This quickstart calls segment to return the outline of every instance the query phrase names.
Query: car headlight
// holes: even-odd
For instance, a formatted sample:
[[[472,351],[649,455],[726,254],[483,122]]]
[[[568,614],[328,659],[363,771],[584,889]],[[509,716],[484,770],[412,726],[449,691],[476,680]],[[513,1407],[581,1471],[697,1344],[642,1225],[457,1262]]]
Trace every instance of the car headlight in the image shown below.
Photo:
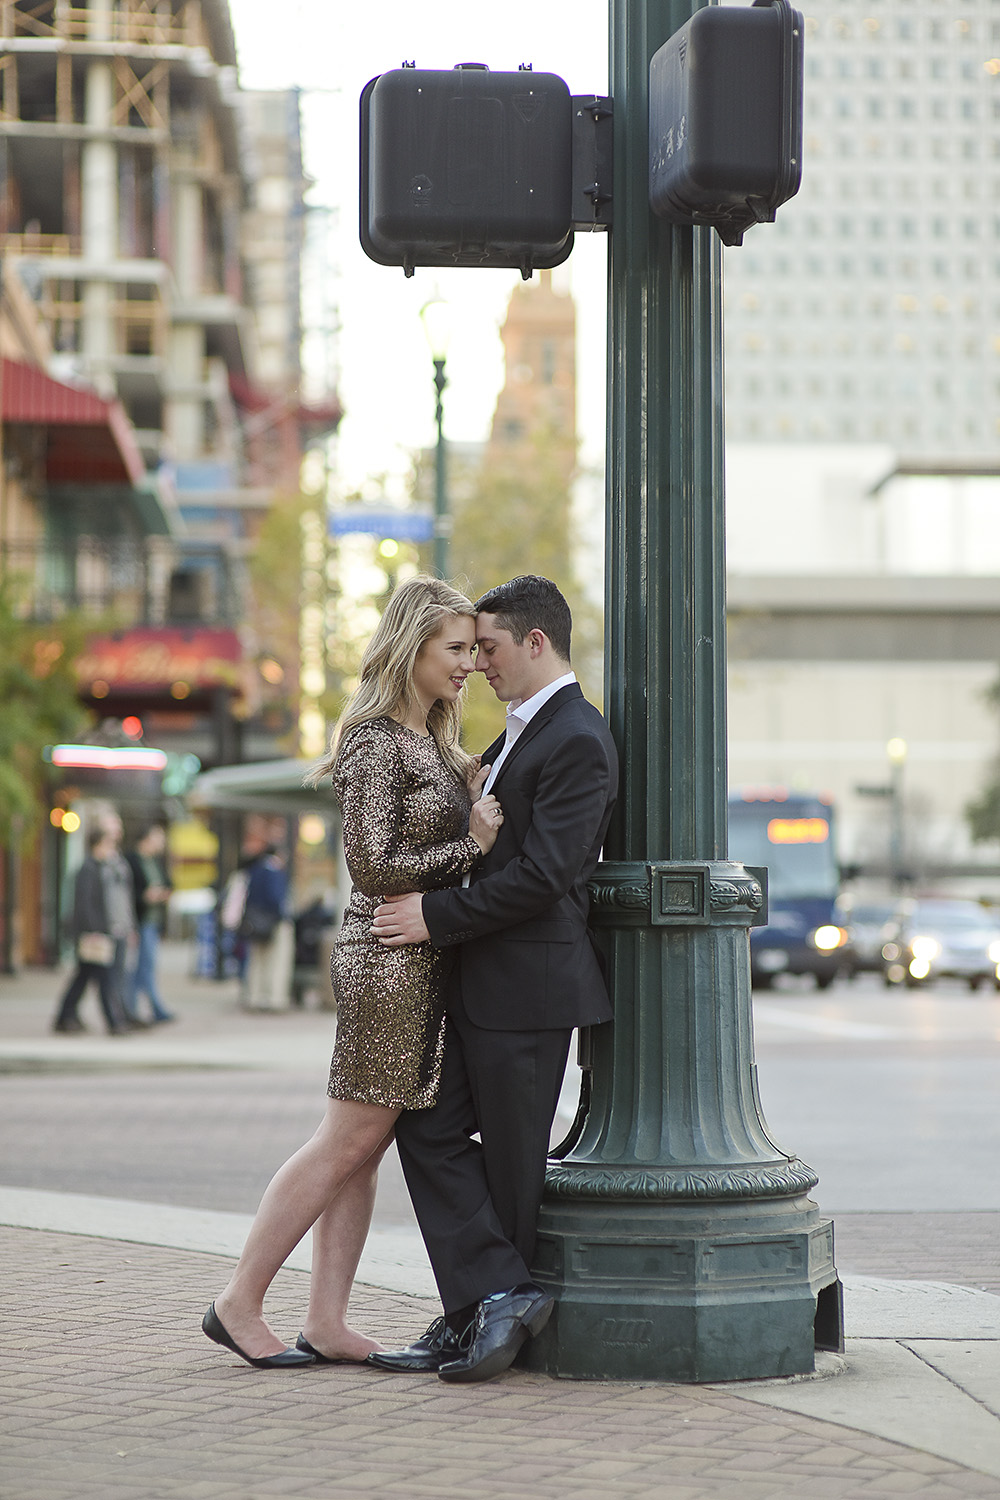
[[[996,964],[1000,964],[1000,939],[989,945],[987,952],[990,961]]]
[[[831,952],[844,944],[847,935],[844,929],[834,925],[822,925],[811,934],[811,942],[819,950],[823,952]]]
[[[912,955],[917,959],[929,963],[941,952],[941,944],[936,938],[925,936],[915,936],[909,944]]]

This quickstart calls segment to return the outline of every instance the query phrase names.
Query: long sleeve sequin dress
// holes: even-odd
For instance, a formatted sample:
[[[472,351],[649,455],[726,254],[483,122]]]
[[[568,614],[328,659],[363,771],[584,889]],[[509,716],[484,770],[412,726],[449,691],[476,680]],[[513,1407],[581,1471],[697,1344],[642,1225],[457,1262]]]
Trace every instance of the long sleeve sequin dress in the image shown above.
[[[453,956],[426,943],[386,949],[369,933],[373,913],[384,898],[414,890],[429,891],[457,884],[481,857],[478,846],[468,833],[470,799],[466,787],[443,762],[434,738],[420,735],[387,717],[356,726],[344,739],[334,774],[334,789],[341,808],[345,855],[353,883],[350,899],[330,963],[337,1006],[337,1033],[328,1091],[330,1097],[406,1109],[427,1108],[435,1102],[443,1058],[445,974]]]

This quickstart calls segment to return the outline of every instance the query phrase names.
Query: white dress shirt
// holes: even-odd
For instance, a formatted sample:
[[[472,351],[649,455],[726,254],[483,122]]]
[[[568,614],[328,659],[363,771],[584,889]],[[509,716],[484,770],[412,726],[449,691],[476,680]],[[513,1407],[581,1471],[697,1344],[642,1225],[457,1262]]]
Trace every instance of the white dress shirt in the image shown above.
[[[507,705],[506,734],[504,745],[494,761],[484,786],[482,796],[490,791],[503,764],[517,739],[537,713],[556,692],[577,680],[574,672],[570,671],[543,688],[527,700],[513,700]],[[472,877],[467,873],[463,878],[462,885],[468,889]]]
[[[506,712],[506,735],[504,744],[492,767],[483,789],[483,795],[489,793],[503,764],[517,739],[536,714],[552,696],[564,687],[576,681],[575,672],[569,671],[537,692],[527,700],[513,700],[508,704]]]

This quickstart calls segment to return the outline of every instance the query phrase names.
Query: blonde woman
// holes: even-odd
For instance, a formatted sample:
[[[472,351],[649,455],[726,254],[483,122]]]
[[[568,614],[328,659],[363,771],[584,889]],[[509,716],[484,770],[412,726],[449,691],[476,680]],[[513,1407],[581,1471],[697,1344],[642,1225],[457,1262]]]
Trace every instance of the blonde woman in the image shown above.
[[[345,853],[354,885],[331,963],[339,1014],[325,1116],[315,1135],[279,1170],[267,1188],[232,1279],[204,1316],[205,1335],[259,1368],[362,1361],[380,1346],[346,1324],[347,1303],[373,1209],[377,1169],[401,1110],[429,1108],[436,1100],[443,1054],[445,953],[427,944],[386,949],[370,932],[373,913],[384,897],[415,889],[428,891],[456,884],[494,844],[503,815],[496,798],[480,795],[484,775],[458,745],[464,679],[474,670],[475,609],[468,599],[436,578],[416,577],[397,588],[363,656],[358,689],[349,701],[314,782],[331,773],[342,814]],[[312,1227],[313,1255],[308,1313],[294,1350],[286,1347],[264,1320],[263,1299],[281,1264]]]

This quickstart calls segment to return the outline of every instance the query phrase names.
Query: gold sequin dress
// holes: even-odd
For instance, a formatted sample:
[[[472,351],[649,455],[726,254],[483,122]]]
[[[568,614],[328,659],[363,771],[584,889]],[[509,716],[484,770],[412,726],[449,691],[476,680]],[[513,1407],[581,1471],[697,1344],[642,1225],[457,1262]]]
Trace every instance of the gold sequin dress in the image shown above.
[[[334,774],[334,788],[342,813],[345,855],[353,884],[343,925],[332,954],[331,973],[337,1004],[337,1032],[328,1092],[331,1097],[407,1109],[427,1108],[435,1102],[443,1057],[445,973],[453,957],[426,942],[397,948],[383,948],[369,931],[373,913],[384,898],[414,890],[430,891],[459,883],[480,857],[479,847],[468,834],[470,800],[466,787],[444,763],[432,736],[422,736],[386,717],[357,726],[344,738]]]

